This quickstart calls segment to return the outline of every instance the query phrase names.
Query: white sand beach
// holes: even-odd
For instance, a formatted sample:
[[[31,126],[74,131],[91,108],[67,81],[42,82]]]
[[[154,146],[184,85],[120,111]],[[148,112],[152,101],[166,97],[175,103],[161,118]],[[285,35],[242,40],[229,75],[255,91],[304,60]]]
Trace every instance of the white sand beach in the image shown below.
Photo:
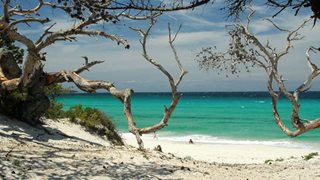
[[[172,153],[178,156],[182,157],[186,157],[190,156],[194,159],[202,161],[224,163],[241,164],[263,163],[267,160],[284,159],[292,158],[293,157],[297,158],[310,153],[317,151],[312,149],[306,148],[299,148],[279,147],[266,145],[236,144],[204,144],[199,143],[189,144],[187,140],[184,142],[177,142],[162,140],[160,136],[156,139],[146,138],[142,137],[146,148],[152,149],[158,145],[162,147],[163,152],[168,153]],[[124,138],[127,144],[138,147],[134,135],[126,135]]]
[[[306,149],[299,149],[258,145],[214,145],[196,143],[192,144],[166,141],[162,140],[144,139],[145,145],[149,150],[143,152],[137,150],[134,137],[125,136],[126,146],[114,146],[104,139],[84,131],[82,127],[63,120],[56,121],[50,120],[46,121],[46,131],[40,128],[33,128],[23,123],[0,117],[0,179],[52,179],[56,178],[67,179],[291,179],[320,179],[320,159],[318,155],[307,161],[302,157],[314,151]],[[161,145],[163,152],[153,151],[153,147]]]

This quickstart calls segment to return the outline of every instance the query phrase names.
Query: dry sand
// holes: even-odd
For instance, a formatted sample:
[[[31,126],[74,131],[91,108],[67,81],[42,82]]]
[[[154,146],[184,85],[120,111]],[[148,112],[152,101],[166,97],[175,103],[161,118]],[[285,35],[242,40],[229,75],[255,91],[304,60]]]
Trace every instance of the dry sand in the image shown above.
[[[189,144],[187,140],[184,142],[177,142],[162,140],[159,136],[156,140],[149,137],[143,138],[144,144],[146,148],[153,149],[159,144],[162,148],[163,152],[172,153],[177,156],[184,157],[191,157],[194,159],[202,161],[235,164],[242,164],[263,163],[267,160],[284,159],[293,158],[297,158],[303,156],[312,152],[317,152],[317,150],[312,149],[281,147],[265,145],[255,145],[241,144],[237,145],[227,144],[199,144],[195,142],[193,144]],[[126,134],[124,138],[127,144],[138,147],[134,136],[130,134]]]
[[[46,131],[40,128],[33,128],[23,123],[11,120],[0,116],[0,179],[106,179],[228,179],[320,179],[320,158],[317,156],[308,161],[304,160],[301,156],[308,154],[312,150],[304,149],[292,149],[267,146],[190,144],[148,139],[145,140],[145,146],[152,149],[156,145],[161,144],[164,153],[149,150],[145,152],[136,151],[134,139],[126,136],[126,142],[134,146],[119,147],[110,145],[106,140],[84,131],[80,126],[69,123],[64,120],[57,121],[47,120]],[[268,159],[274,160],[267,163],[263,162]]]

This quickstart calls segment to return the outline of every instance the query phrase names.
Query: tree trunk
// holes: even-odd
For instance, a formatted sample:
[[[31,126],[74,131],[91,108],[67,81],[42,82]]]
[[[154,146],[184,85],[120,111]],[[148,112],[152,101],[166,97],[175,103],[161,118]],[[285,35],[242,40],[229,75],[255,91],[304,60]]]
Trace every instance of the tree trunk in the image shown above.
[[[5,115],[14,117],[22,121],[24,121],[30,124],[37,124],[40,122],[39,120],[42,115],[48,110],[50,102],[47,96],[43,93],[29,93],[31,94],[25,93],[21,93],[14,91],[16,92],[7,92],[1,93],[0,102],[0,112]]]
[[[6,88],[2,88],[0,95],[0,112],[8,116],[11,116],[26,122],[30,124],[38,124],[41,116],[46,112],[49,107],[49,101],[48,97],[44,93],[43,88],[46,83],[46,76],[41,66],[34,74],[32,78],[32,82],[27,89],[25,89],[19,86],[19,87],[13,90],[7,90]],[[17,64],[11,52],[4,49],[0,49],[0,82],[3,87],[6,81],[18,79],[21,75],[21,70]]]

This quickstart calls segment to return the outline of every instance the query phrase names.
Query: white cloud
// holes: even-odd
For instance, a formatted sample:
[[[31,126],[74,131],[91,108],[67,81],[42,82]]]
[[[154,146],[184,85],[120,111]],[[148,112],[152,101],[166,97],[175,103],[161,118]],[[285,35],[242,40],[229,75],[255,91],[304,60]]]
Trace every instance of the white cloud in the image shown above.
[[[216,42],[223,41],[223,39],[227,38],[226,33],[223,31],[202,31],[198,32],[193,32],[179,33],[175,42],[175,45],[180,46],[184,46],[182,45],[189,46],[195,46],[195,44],[203,44],[201,45],[210,44]],[[152,46],[157,46],[167,44],[168,40],[168,35],[161,35],[151,39],[149,44]]]
[[[93,67],[91,71],[82,74],[89,79],[99,79],[111,81],[122,87],[131,87],[139,91],[165,91],[169,90],[166,79],[158,70],[143,59],[142,52],[137,36],[128,36],[131,46],[131,50],[125,50],[122,46],[118,46],[110,40],[80,37],[78,43],[58,43],[47,49],[48,53],[46,68],[49,71],[57,71],[61,69],[69,70],[77,68],[83,64],[82,55],[88,56],[91,60],[106,60],[106,62]],[[195,12],[190,12],[182,11],[178,13],[172,14],[172,18],[162,20],[175,21],[184,25],[175,42],[176,48],[182,63],[189,72],[182,83],[181,90],[186,91],[234,90],[235,86],[243,90],[265,90],[265,81],[266,77],[263,71],[259,69],[255,70],[250,73],[242,73],[240,78],[226,78],[223,76],[219,76],[214,72],[205,73],[198,70],[197,64],[194,60],[195,55],[200,51],[202,47],[211,46],[217,46],[219,50],[224,50],[228,42],[228,38],[223,28],[226,23],[222,17],[214,17],[212,8],[207,6],[202,15],[200,9]],[[285,76],[293,82],[301,82],[309,72],[305,62],[305,50],[311,44],[316,44],[320,41],[320,37],[317,32],[318,24],[312,29],[312,21],[307,27],[301,31],[306,37],[305,40],[294,42],[294,48],[281,64],[281,70],[283,70]],[[175,75],[179,73],[173,58],[172,53],[168,44],[168,36],[165,22],[158,27],[152,31],[152,35],[148,42],[148,50],[151,56],[166,67],[171,72]],[[286,33],[275,30],[269,22],[265,21],[264,22],[260,16],[252,21],[251,29],[264,44],[268,39],[271,45],[276,47],[280,50],[285,44]],[[291,16],[285,12],[273,20],[282,27],[292,29],[298,26],[306,16]],[[71,21],[61,19],[54,30],[58,30],[73,25]],[[253,8],[260,11],[258,15],[267,14],[268,11],[261,13],[263,6],[257,6]],[[126,32],[119,28],[119,32],[127,35]]]
[[[74,26],[74,24],[72,22],[63,20],[57,20],[59,21],[55,21],[49,25],[43,27],[43,31],[53,24],[56,23],[56,24],[49,30],[53,32],[63,30],[68,29]]]
[[[252,21],[253,22],[249,24],[251,25],[249,26],[251,30],[255,33],[264,33],[273,29],[273,27],[270,22],[267,21],[263,19],[256,19]]]
[[[180,18],[184,19],[182,24],[184,25],[191,26],[196,26],[200,27],[207,26],[214,28],[223,27],[227,24],[224,22],[215,22],[210,19],[205,19],[205,18],[200,16],[193,13],[191,14],[183,11],[179,13],[176,13],[181,16]]]

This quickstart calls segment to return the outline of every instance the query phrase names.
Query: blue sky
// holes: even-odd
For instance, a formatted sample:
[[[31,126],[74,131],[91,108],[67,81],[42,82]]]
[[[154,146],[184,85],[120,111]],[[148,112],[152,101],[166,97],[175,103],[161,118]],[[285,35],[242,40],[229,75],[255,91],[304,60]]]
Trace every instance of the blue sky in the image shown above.
[[[232,24],[231,20],[227,21],[225,12],[219,10],[222,6],[222,1],[217,1],[213,4],[209,4],[191,11],[182,11],[166,14],[159,18],[156,25],[152,31],[148,44],[148,48],[150,55],[175,75],[179,72],[168,43],[168,38],[167,23],[170,22],[172,26],[172,30],[176,30],[181,23],[182,29],[175,43],[180,59],[185,68],[189,72],[185,77],[179,89],[181,91],[262,91],[266,90],[266,74],[260,69],[256,69],[249,73],[241,73],[239,77],[232,77],[227,78],[223,75],[219,75],[215,72],[206,72],[200,71],[197,64],[194,59],[196,55],[202,47],[215,46],[220,50],[224,50],[228,42],[228,38],[225,29],[225,25]],[[80,37],[76,43],[58,43],[46,49],[47,55],[47,60],[45,64],[46,71],[71,70],[77,68],[83,64],[83,60],[80,56],[86,56],[93,60],[105,60],[105,63],[93,67],[90,71],[82,74],[85,78],[96,80],[105,80],[113,82],[120,88],[132,88],[138,92],[161,92],[170,90],[166,78],[154,67],[143,59],[141,47],[139,43],[139,37],[136,33],[129,29],[129,27],[138,27],[145,28],[147,23],[139,22],[121,22],[115,25],[105,24],[94,27],[108,32],[115,33],[125,38],[129,41],[131,48],[127,50],[113,42],[109,40],[92,37]],[[285,58],[280,66],[284,76],[288,79],[288,85],[291,89],[297,86],[307,77],[309,70],[306,63],[305,52],[307,48],[311,45],[317,46],[320,39],[319,33],[319,22],[312,28],[312,21],[300,32],[306,37],[302,40],[294,43],[294,47],[289,55]],[[251,31],[265,42],[269,40],[271,44],[279,49],[284,49],[285,34],[275,30],[271,24],[264,19],[276,11],[265,6],[257,4],[253,9],[257,11],[251,24]],[[281,14],[272,20],[284,28],[292,29],[298,26],[302,21],[311,15],[307,12],[303,12],[298,16],[293,16],[294,11],[286,10]],[[73,25],[72,19],[50,11],[46,11],[45,14],[49,14],[53,22],[57,23],[53,30],[59,30]],[[37,25],[30,27],[23,27],[21,32],[32,38],[37,36],[48,26]],[[315,81],[312,90],[320,90],[319,81]]]

